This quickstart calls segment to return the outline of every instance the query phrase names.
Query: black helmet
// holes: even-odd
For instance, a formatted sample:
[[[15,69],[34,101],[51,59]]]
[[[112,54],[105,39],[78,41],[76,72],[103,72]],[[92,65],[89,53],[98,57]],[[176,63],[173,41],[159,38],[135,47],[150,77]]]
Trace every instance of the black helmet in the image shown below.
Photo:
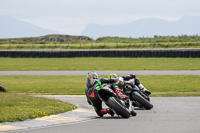
[[[131,79],[132,78],[136,78],[136,75],[134,74],[130,74]]]

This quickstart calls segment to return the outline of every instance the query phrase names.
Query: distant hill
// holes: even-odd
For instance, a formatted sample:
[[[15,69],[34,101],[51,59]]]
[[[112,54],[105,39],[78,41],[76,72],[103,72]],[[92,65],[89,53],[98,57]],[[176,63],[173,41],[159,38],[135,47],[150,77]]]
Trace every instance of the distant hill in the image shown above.
[[[32,24],[18,20],[14,18],[6,16],[0,16],[0,38],[10,38],[27,37],[33,37],[45,35],[50,34],[58,34],[58,32],[44,29],[36,26]]]
[[[10,38],[10,39],[15,42],[11,42],[14,43],[22,43],[20,42],[26,43],[30,43],[34,41],[35,42],[41,43],[44,42],[61,42],[59,43],[66,42],[72,42],[76,41],[77,42],[78,40],[78,43],[80,39],[83,41],[87,41],[92,39],[86,36],[77,36],[67,35],[53,34],[49,34],[51,35],[47,35],[38,37],[30,37],[14,38]],[[3,38],[5,39],[0,39],[0,44],[3,43],[8,43],[8,39]]]
[[[86,26],[82,32],[82,36],[83,35],[95,38],[95,39],[99,37],[109,36],[132,37],[141,37],[143,36],[148,37],[152,37],[155,35],[163,35],[161,36],[168,35],[173,35],[175,36],[185,34],[189,35],[193,35],[199,33],[200,33],[200,16],[186,16],[177,21],[171,22],[170,22],[160,19],[153,18],[141,19],[134,22],[128,24],[116,25],[105,25],[93,24],[89,24]]]
[[[86,40],[90,40],[92,39],[86,36],[78,36],[66,35],[54,34],[50,34],[52,35],[47,35],[38,37],[37,36],[36,41],[55,41],[55,38],[57,42],[62,42],[71,41],[69,42],[80,40],[80,39],[83,40],[88,41]]]

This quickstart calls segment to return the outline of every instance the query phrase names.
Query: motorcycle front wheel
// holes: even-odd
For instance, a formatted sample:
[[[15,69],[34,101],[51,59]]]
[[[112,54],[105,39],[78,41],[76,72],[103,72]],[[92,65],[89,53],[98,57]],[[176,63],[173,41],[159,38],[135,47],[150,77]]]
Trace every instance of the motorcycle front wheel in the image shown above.
[[[144,98],[136,91],[132,93],[132,97],[134,101],[135,100],[136,101],[146,109],[149,110],[153,108],[153,106],[149,101]]]
[[[130,117],[130,113],[127,108],[121,105],[114,97],[110,97],[108,100],[108,104],[110,108],[114,109],[118,115],[120,115],[124,118],[129,118]]]

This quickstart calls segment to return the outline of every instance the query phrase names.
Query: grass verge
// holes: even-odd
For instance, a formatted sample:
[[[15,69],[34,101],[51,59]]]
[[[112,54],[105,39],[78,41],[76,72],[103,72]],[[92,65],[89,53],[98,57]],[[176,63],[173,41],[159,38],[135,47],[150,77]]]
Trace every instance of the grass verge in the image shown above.
[[[23,120],[36,118],[39,117],[51,115],[69,111],[74,109],[77,108],[73,105],[68,103],[50,99],[42,98],[35,97],[26,95],[10,93],[0,93],[0,123],[3,122],[23,121]]]
[[[154,40],[150,41],[152,42],[144,43],[142,41],[138,42],[130,43],[130,40],[126,41],[128,42],[123,42],[123,41],[118,43],[114,42],[105,42],[103,38],[103,40],[96,42],[95,41],[92,45],[91,42],[82,42],[80,46],[80,41],[72,43],[68,45],[67,43],[62,43],[54,44],[56,43],[41,44],[37,44],[37,41],[35,45],[34,43],[21,44],[21,40],[16,44],[14,44],[14,41],[12,44],[4,43],[0,42],[0,50],[53,50],[60,50],[65,49],[63,50],[74,49],[146,49],[159,48],[163,49],[170,48],[200,48],[200,46],[196,41],[192,42],[169,42],[171,43],[165,42],[157,42],[155,45]]]
[[[196,96],[200,96],[200,92],[189,92],[183,93],[185,92],[179,92],[181,93],[177,92],[176,93],[174,92],[171,93],[167,92],[166,93],[160,94],[152,94],[151,97],[188,97],[192,96],[192,97]]]
[[[90,70],[200,70],[200,58],[0,58],[1,65],[0,66],[0,70],[3,71],[11,71],[18,70],[16,71],[37,70]]]
[[[14,93],[42,93],[61,94],[80,95],[84,95],[84,91],[86,80],[86,76],[0,76],[1,81],[2,85],[6,88],[8,92],[15,92],[13,93],[0,93],[0,122],[22,121],[22,120],[29,119],[65,112],[77,108],[70,104],[64,102],[42,98],[38,98],[26,95],[18,94]],[[144,86],[154,93],[151,96],[161,97],[160,96],[170,97],[179,96],[200,96],[200,84],[199,82],[200,76],[175,76],[169,75],[171,76],[155,75],[156,76],[148,75],[139,75],[140,80]],[[163,93],[155,93],[157,92],[165,92]]]
[[[79,76],[75,75],[77,76],[0,76],[1,82],[2,85],[6,88],[8,92],[17,93],[45,93],[58,94],[79,95],[84,95],[85,93],[86,77],[87,76]],[[177,75],[179,76],[171,75],[138,75],[139,78],[142,84],[148,89],[153,92],[200,92],[200,81],[199,83],[200,76],[196,75],[192,76],[184,75]],[[102,76],[105,77],[107,76]]]

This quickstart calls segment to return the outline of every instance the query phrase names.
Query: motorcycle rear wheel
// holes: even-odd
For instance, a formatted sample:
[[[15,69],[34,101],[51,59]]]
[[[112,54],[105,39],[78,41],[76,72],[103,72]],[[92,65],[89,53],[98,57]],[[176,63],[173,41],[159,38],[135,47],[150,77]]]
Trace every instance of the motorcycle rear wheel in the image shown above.
[[[110,107],[116,111],[118,115],[120,115],[124,118],[129,118],[130,116],[130,112],[127,110],[129,109],[127,109],[118,102],[114,97],[110,97],[108,100],[108,103],[109,107]]]
[[[153,108],[153,106],[149,101],[142,97],[139,93],[135,91],[135,92],[132,93],[132,96],[133,100],[137,101],[138,103],[142,105],[145,109],[149,110]]]
[[[7,91],[4,87],[0,85],[0,92],[7,92]]]

